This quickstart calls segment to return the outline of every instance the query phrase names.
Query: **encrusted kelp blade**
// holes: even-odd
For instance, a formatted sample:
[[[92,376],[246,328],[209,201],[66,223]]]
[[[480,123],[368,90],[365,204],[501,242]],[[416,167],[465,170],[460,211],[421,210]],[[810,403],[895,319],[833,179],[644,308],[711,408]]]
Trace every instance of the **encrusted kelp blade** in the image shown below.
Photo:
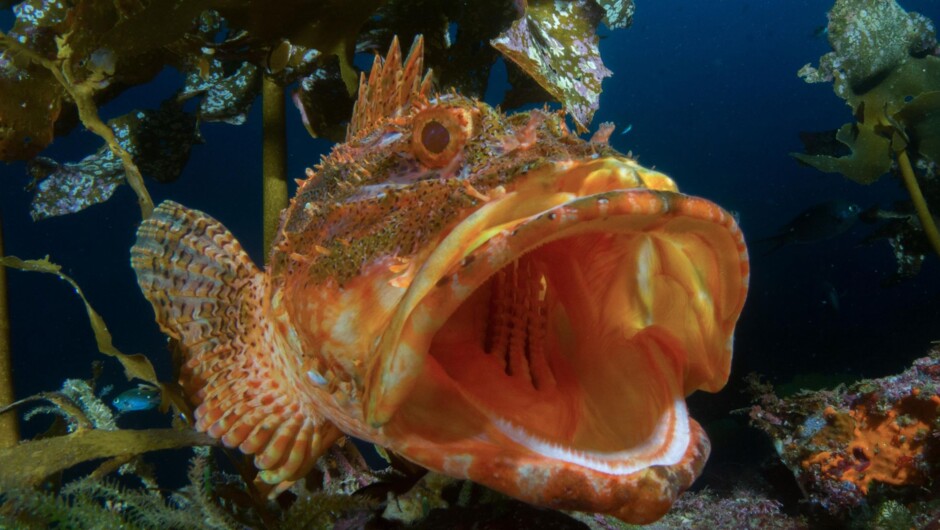
[[[604,12],[603,23],[610,29],[620,29],[627,28],[632,24],[635,11],[635,3],[631,0],[595,0]]]
[[[895,120],[904,127],[910,137],[916,139],[916,144],[912,147],[921,156],[929,158],[936,163],[940,162],[940,91],[922,93],[913,99],[894,115]]]
[[[103,145],[97,152],[76,163],[60,163],[44,157],[38,157],[28,163],[29,171],[34,179],[35,194],[31,206],[31,216],[36,220],[77,212],[110,198],[118,186],[125,182],[125,166],[107,145]],[[143,175],[161,182],[172,182],[178,178],[188,159],[192,145],[200,139],[195,116],[183,111],[180,104],[168,101],[160,110],[138,110],[110,121],[108,125],[114,130],[120,144],[135,160]]]
[[[529,3],[523,16],[514,22],[511,28],[492,41],[493,45],[534,79],[555,98],[563,104],[574,120],[579,130],[586,131],[598,106],[602,80],[612,73],[603,65],[598,48],[598,38],[595,31],[601,16],[598,6],[591,0],[564,1],[538,0]],[[621,25],[626,23],[618,11],[614,10],[607,13]]]
[[[83,429],[69,435],[25,442],[14,447],[0,450],[0,493],[13,489],[35,486],[48,476],[81,463],[106,458],[136,455],[152,451],[197,446],[208,446],[216,443],[210,436],[189,430],[163,429],[106,431],[97,429]]]
[[[219,121],[236,125],[244,123],[251,105],[259,94],[261,74],[258,67],[247,62],[243,63],[233,72],[226,76],[222,60],[213,57],[208,59],[203,58],[202,68],[193,68],[187,75],[185,84],[178,98],[186,99],[200,94],[204,95],[199,103],[198,114],[200,121],[214,122]]]
[[[909,124],[924,121],[913,114],[932,111],[923,100],[905,111],[914,99],[940,86],[940,58],[929,54],[936,45],[932,24],[923,15],[905,12],[895,1],[867,0],[838,0],[830,12],[829,39],[834,51],[822,56],[818,67],[804,66],[798,74],[807,82],[833,82],[834,91],[852,108],[856,121],[840,128],[836,138],[851,150],[850,154],[840,157],[793,153],[794,157],[822,171],[839,173],[861,184],[872,183],[890,170],[892,162],[891,137],[890,129],[899,123]],[[908,127],[905,132],[915,146],[921,144],[919,135],[933,135],[931,127]],[[931,141],[923,143],[930,149]]]
[[[919,145],[921,135],[934,136],[934,130],[930,125],[931,99],[920,100],[920,96],[930,94],[924,89],[940,86],[940,57],[929,56],[924,58],[911,58],[890,72],[875,86],[860,95],[852,92],[845,77],[841,74],[836,74],[836,89],[856,112],[857,122],[843,125],[837,134],[837,139],[851,150],[851,154],[841,157],[792,153],[794,157],[822,171],[839,173],[857,182],[864,184],[872,183],[886,173],[891,167],[890,135],[886,130],[894,123],[912,124],[923,122],[922,126],[908,127],[907,134]],[[931,140],[925,137],[927,149],[931,149]]]
[[[31,66],[20,74],[45,80],[38,89],[18,82],[12,78],[15,74],[5,74],[4,70],[10,70],[10,63],[0,55],[0,94],[4,94],[0,101],[0,160],[8,161],[29,159],[34,156],[52,141],[54,134],[54,124],[60,113],[64,91],[49,73],[40,67]]]
[[[45,53],[54,52],[55,48],[54,35],[62,30],[66,22],[67,9],[64,3],[46,2],[42,0],[27,0],[13,7],[18,19],[9,35],[0,34],[0,92],[5,96],[0,99],[0,161],[23,160],[36,155],[52,141],[54,134],[54,125],[59,117],[66,91],[46,68],[34,62],[25,54],[17,52],[11,47],[21,42],[13,38],[20,37],[25,45]]]
[[[334,61],[315,71],[312,75],[302,78],[292,94],[292,101],[300,113],[303,124],[311,136],[317,138],[325,138],[338,142],[344,140],[346,131],[345,123],[351,114],[353,101],[348,95],[345,85],[340,76],[339,65]]]

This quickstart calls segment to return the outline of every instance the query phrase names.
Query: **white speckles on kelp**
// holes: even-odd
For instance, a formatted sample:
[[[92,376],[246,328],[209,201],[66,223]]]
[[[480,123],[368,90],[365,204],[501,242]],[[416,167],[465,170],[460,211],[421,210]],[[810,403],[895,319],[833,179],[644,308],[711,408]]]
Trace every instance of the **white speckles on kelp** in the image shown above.
[[[252,103],[260,93],[260,73],[258,67],[244,61],[234,72],[227,75],[220,60],[202,57],[197,67],[188,72],[184,86],[179,96],[180,99],[187,99],[198,94],[205,94],[199,105],[198,115],[201,121],[219,121],[235,125],[243,124]]]
[[[109,199],[117,187],[125,181],[124,166],[106,144],[93,154],[76,163],[59,163],[49,158],[37,157],[30,161],[27,167],[34,180],[33,187],[35,191],[31,206],[31,216],[35,220],[77,212]],[[200,139],[195,117],[182,111],[177,103],[167,103],[159,110],[135,111],[110,121],[109,124],[122,147],[133,157],[143,174],[161,182],[171,182],[177,179],[188,158],[192,144]]]
[[[563,1],[559,0],[530,1],[523,17],[515,21],[510,28],[490,42],[500,51],[519,66],[553,96],[563,104],[574,120],[579,130],[586,131],[598,106],[602,80],[612,73],[604,65],[598,50],[598,39],[595,30],[602,17],[613,27],[628,24],[629,16],[624,15],[625,11],[616,9],[622,2],[602,2],[606,13],[592,0]]]
[[[635,6],[633,0],[596,0],[596,3],[603,9],[605,14],[603,21],[609,29],[622,29],[627,28],[632,25]]]
[[[821,57],[818,69],[805,65],[799,75],[809,83],[832,81],[835,76],[837,82],[836,91],[844,98],[846,89],[860,88],[859,93],[870,87],[872,79],[897,68],[911,56],[916,56],[931,52],[937,45],[934,28],[931,21],[919,13],[908,13],[893,0],[838,0],[829,13],[828,35],[833,51]]]

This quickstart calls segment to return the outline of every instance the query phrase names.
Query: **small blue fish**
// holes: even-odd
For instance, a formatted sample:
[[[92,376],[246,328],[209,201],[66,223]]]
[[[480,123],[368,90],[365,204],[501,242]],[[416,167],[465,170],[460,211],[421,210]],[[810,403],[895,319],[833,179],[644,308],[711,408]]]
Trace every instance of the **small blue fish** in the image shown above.
[[[139,385],[137,388],[128,390],[121,393],[112,400],[112,404],[120,413],[149,410],[158,406],[161,401],[161,393],[159,388],[147,385]]]
[[[619,134],[624,135],[631,131],[632,129],[632,124],[628,124],[625,128],[625,129]]]

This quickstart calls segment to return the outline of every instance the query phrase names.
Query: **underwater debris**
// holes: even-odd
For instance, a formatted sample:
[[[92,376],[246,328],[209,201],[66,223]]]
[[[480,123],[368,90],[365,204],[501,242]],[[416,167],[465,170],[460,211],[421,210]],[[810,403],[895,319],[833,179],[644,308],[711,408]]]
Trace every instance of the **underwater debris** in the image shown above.
[[[904,487],[923,485],[940,478],[940,358],[940,351],[934,351],[930,356],[916,360],[911,368],[895,376],[862,381],[832,390],[808,391],[783,399],[774,395],[772,390],[756,382],[752,385],[759,401],[750,411],[751,423],[770,436],[781,459],[794,475],[810,501],[836,515],[883,498],[909,498],[913,489]]]
[[[571,115],[579,131],[586,132],[598,105],[602,80],[613,73],[604,66],[599,53],[598,40],[595,30],[601,18],[601,10],[593,0],[562,2],[550,0],[535,0],[527,3],[523,17],[513,22],[512,27],[490,42],[521,68],[564,106]],[[604,16],[614,15],[614,25],[627,24],[629,19],[620,12],[607,11]]]

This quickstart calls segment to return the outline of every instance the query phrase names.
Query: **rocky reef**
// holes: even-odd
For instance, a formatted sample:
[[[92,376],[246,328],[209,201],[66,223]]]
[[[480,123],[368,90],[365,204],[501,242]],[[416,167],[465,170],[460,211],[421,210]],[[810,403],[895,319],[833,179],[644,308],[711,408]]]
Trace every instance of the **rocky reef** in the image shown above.
[[[794,475],[807,500],[830,517],[842,520],[860,517],[875,517],[888,502],[895,512],[902,508],[918,528],[923,528],[940,515],[935,504],[937,495],[930,486],[940,477],[940,349],[934,349],[929,356],[916,360],[910,368],[895,376],[866,380],[829,390],[803,391],[785,399],[777,396],[769,385],[754,377],[750,383],[758,398],[750,413],[751,422],[770,437],[781,460]]]

